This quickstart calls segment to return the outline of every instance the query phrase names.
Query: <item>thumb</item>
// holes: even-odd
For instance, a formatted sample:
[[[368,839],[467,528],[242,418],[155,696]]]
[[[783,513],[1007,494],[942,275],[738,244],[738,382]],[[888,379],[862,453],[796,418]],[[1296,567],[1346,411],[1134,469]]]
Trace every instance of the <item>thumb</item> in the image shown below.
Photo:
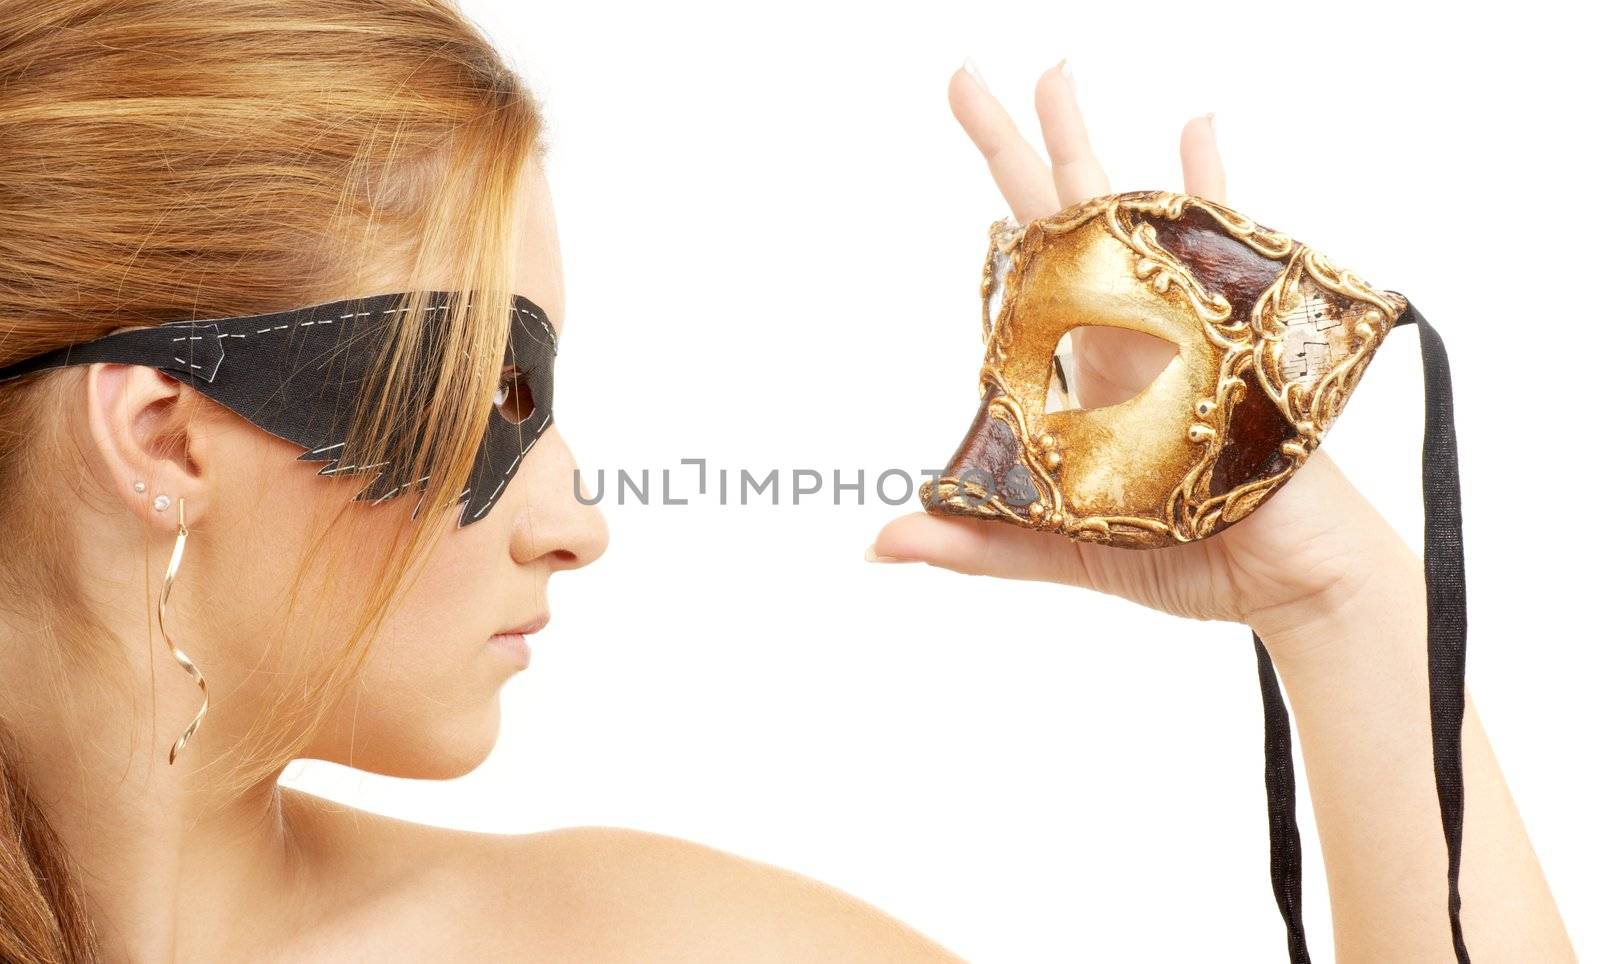
[[[921,562],[960,573],[1018,579],[1041,580],[1080,586],[1088,585],[1081,544],[1071,539],[982,520],[933,516],[926,513],[912,513],[891,522],[882,529],[867,552],[869,560],[888,562]]]

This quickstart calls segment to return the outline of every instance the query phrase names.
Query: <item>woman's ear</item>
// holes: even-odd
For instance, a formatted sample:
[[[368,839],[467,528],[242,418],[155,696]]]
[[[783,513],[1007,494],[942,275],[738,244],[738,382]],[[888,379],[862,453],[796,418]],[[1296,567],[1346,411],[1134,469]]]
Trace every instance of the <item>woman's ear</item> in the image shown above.
[[[84,383],[86,421],[92,445],[91,471],[109,492],[139,517],[161,528],[176,528],[178,499],[183,498],[186,525],[203,517],[208,499],[207,455],[197,394],[166,374],[146,366],[100,363],[89,365]]]

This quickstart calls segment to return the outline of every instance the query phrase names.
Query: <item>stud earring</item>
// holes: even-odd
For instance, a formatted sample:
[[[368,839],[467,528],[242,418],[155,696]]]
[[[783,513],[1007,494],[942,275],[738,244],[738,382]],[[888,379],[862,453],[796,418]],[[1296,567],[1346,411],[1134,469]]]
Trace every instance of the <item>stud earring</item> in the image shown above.
[[[135,481],[133,484],[134,491],[138,493],[144,493],[147,487],[145,482],[141,480],[142,481]]]
[[[170,498],[164,494],[158,494],[153,501],[153,506],[157,512],[163,512],[170,506],[171,502]]]
[[[158,625],[173,657],[188,674],[194,679],[202,694],[202,703],[197,714],[169,751],[169,765],[174,763],[178,753],[196,732],[206,714],[209,703],[206,683],[203,676],[189,657],[174,644],[165,624],[166,611],[174,579],[180,565],[188,533],[185,522],[184,501],[181,495],[178,500],[178,534],[165,574],[158,605]],[[163,495],[156,498],[158,511],[166,508],[167,497]]]

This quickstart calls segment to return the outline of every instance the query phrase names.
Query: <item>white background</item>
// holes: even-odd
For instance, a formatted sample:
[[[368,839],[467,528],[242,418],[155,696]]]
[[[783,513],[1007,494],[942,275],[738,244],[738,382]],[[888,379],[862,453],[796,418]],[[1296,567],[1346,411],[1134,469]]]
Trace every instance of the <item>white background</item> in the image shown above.
[[[1416,301],[1449,346],[1462,462],[1470,608],[1469,683],[1580,952],[1600,953],[1595,806],[1594,426],[1596,335],[1593,23],[1575,23],[1579,5],[1411,10],[1403,5],[991,4],[614,5],[465,3],[547,100],[554,185],[570,285],[557,415],[593,486],[597,469],[654,470],[697,457],[734,472],[939,467],[971,419],[980,349],[976,284],[988,226],[1003,204],[944,103],[947,75],[971,55],[1001,98],[1031,118],[1032,80],[1062,56],[1073,62],[1095,146],[1117,189],[1180,188],[1176,135],[1187,116],[1215,110],[1234,206]],[[505,687],[503,741],[482,769],[454,783],[407,783],[297,762],[288,782],[404,818],[506,833],[606,823],[678,835],[804,872],[863,897],[973,959],[1282,960],[1284,938],[1269,886],[1258,699],[1248,630],[1233,624],[1187,622],[1064,586],[1004,582],[860,561],[879,524],[913,507],[835,505],[823,497],[785,505],[618,506],[607,478],[611,550],[592,568],[554,580],[554,622],[534,640],[534,666]],[[1326,447],[1420,554],[1421,383],[1414,328],[1386,342]],[[1317,958],[1332,958],[1323,870],[1305,797],[1307,928]],[[673,496],[688,494],[693,470],[678,467]]]

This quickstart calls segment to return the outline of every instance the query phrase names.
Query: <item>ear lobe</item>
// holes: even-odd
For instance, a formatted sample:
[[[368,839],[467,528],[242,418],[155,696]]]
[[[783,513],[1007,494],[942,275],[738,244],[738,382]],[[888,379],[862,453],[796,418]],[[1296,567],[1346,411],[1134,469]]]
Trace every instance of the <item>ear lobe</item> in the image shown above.
[[[208,489],[196,434],[195,394],[170,376],[147,366],[98,363],[88,366],[84,384],[85,420],[92,445],[88,453],[92,473],[108,492],[134,514],[163,528],[176,529],[176,504],[182,497],[187,524],[203,517]]]

